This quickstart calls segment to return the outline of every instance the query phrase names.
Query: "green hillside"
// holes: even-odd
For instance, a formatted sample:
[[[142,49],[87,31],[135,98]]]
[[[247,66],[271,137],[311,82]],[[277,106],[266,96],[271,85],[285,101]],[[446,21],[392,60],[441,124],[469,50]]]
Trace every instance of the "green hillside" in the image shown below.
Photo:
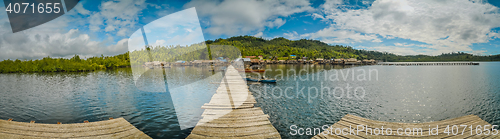
[[[343,58],[372,59],[390,62],[421,62],[454,61],[500,61],[500,54],[491,56],[479,56],[461,52],[455,53],[448,53],[435,56],[422,55],[404,56],[376,51],[358,50],[348,46],[326,44],[318,40],[310,40],[306,39],[296,40],[290,40],[281,37],[268,40],[251,36],[236,36],[231,38],[211,40],[206,41],[206,46],[202,43],[194,44],[190,46],[154,46],[150,48],[151,58],[145,50],[129,52],[120,55],[104,57],[104,56],[82,59],[77,55],[69,59],[48,57],[37,60],[4,60],[0,62],[0,73],[31,72],[70,72],[91,71],[105,69],[127,67],[131,65],[131,63],[139,65],[152,59],[152,60],[172,62],[179,60],[188,61],[204,59],[210,59],[210,57],[229,57],[234,58],[237,54],[236,49],[227,49],[227,47],[217,47],[220,45],[227,45],[234,46],[240,50],[242,56],[255,56],[262,55],[266,58],[273,57],[281,58],[286,57],[290,58],[290,54],[299,57],[308,57],[309,59],[322,58],[328,59],[333,58]]]
[[[275,38],[271,40],[268,40],[251,36],[238,36],[225,39],[209,40],[205,42],[209,45],[231,45],[240,49],[243,56],[253,56],[262,55],[266,58],[270,57],[287,57],[290,55],[295,55],[299,57],[318,58],[324,58],[328,59],[333,58],[347,58],[368,59],[372,59],[393,62],[415,62],[438,61],[500,61],[500,55],[488,56],[479,56],[461,52],[455,53],[449,53],[436,56],[419,55],[411,56],[402,56],[394,54],[375,51],[359,50],[353,48],[349,46],[335,45],[330,45],[317,40],[299,39],[301,40],[289,40],[285,38]]]

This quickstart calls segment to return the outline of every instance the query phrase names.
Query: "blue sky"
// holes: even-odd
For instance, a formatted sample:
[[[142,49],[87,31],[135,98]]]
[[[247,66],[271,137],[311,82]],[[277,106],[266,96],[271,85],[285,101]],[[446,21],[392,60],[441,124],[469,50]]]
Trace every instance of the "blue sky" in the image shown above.
[[[64,15],[42,25],[20,32],[12,34],[5,11],[0,14],[0,59],[37,59],[48,56],[57,57],[68,57],[77,54],[85,57],[103,55],[116,55],[127,51],[128,38],[142,26],[167,15],[195,7],[204,38],[209,39],[225,38],[238,35],[249,35],[270,39],[278,37],[283,37],[294,40],[299,39],[316,39],[331,44],[347,45],[359,49],[382,51],[405,55],[414,55],[418,54],[435,55],[458,51],[482,55],[500,54],[500,1],[460,0],[310,0],[263,0],[229,1],[222,0],[212,1],[171,1],[149,0],[125,1],[97,1],[83,0],[75,8]],[[1,7],[5,8],[2,2]]]

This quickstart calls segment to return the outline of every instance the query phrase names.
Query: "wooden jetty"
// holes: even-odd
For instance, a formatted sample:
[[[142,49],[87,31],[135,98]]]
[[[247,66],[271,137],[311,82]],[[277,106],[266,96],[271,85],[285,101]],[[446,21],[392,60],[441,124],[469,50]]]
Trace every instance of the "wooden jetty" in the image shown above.
[[[404,62],[402,63],[398,62],[396,63],[378,63],[377,65],[397,66],[430,66],[447,65],[479,65],[479,63],[475,62]]]
[[[225,76],[216,92],[212,97],[210,102],[205,104],[201,109],[205,109],[202,115],[203,118],[200,120],[187,138],[260,138],[282,138],[278,132],[272,125],[267,114],[264,113],[260,107],[254,107],[255,99],[249,90],[245,80],[244,79],[233,66],[228,66]]]
[[[150,137],[139,130],[132,125],[123,118],[118,118],[114,119],[110,118],[110,120],[95,122],[80,123],[66,124],[61,124],[59,121],[58,124],[47,124],[35,123],[33,120],[29,123],[12,121],[12,119],[6,120],[0,120],[0,138],[4,139],[7,138],[39,139],[48,138],[78,138],[85,139],[104,138],[108,139],[121,138],[128,138],[149,139]]]
[[[439,121],[420,123],[401,123],[377,121],[363,118],[348,114],[339,121],[330,127],[334,130],[331,132],[325,131],[313,137],[313,139],[336,138],[500,138],[500,133],[496,135],[492,135],[494,133],[491,129],[492,125],[475,115],[469,115],[461,117]],[[356,134],[351,134],[347,133],[350,127],[356,129],[358,125],[363,125],[365,130],[370,127],[371,131],[361,131]],[[340,131],[336,131],[340,134],[334,133],[337,128],[343,129],[346,128],[347,136]],[[400,128],[405,130],[408,128],[409,135],[400,131],[398,134],[396,130]],[[481,135],[476,134],[476,128],[479,124],[482,128],[478,131]],[[382,125],[386,129],[383,136],[380,132]],[[393,134],[388,135],[387,129],[387,128],[391,128]],[[449,124],[449,134],[444,132]],[[489,131],[483,129],[485,125],[488,125]],[[432,129],[438,126],[437,131]],[[380,130],[373,130],[377,127]],[[467,125],[467,127],[461,126],[459,125]],[[454,124],[456,127],[452,129]],[[470,126],[472,126],[472,133]],[[483,135],[487,133],[490,135]],[[363,129],[360,126],[359,129]],[[411,130],[411,134],[409,130]]]

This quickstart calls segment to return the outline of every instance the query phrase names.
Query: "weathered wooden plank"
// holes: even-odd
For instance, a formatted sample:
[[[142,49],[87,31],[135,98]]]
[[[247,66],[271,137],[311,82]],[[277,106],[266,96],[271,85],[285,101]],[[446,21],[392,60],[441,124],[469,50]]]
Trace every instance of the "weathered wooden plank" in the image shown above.
[[[206,113],[223,113],[225,114],[230,112],[235,113],[249,112],[256,111],[261,111],[263,110],[259,107],[256,107],[252,108],[245,109],[229,110],[223,110],[207,109],[203,112]]]
[[[205,109],[240,109],[253,108],[253,106],[233,106],[235,107],[229,106],[225,106],[227,107],[221,106],[203,106],[200,108]]]
[[[214,136],[218,134],[227,135],[229,134],[234,137],[242,136],[246,136],[260,134],[275,132],[274,130],[273,132],[274,127],[270,125],[262,125],[258,126],[248,127],[228,128],[206,127],[195,127],[192,132],[192,134],[195,134],[207,136]]]
[[[221,82],[219,87],[216,91],[217,93],[213,95],[210,102],[203,105],[201,109],[205,109],[202,115],[203,118],[199,121],[191,133],[188,138],[247,138],[280,138],[279,134],[269,121],[269,116],[264,113],[261,108],[254,107],[256,101],[242,77],[232,66],[229,66],[224,78]]]
[[[360,119],[355,120],[348,118],[342,118],[341,120],[353,123],[353,125],[367,125],[371,127],[379,127],[383,126],[387,128],[393,128],[391,129],[398,128],[419,128],[428,129],[430,125],[430,127],[436,127],[436,125],[439,125],[440,127],[444,125],[448,125],[451,123],[442,123],[434,124],[433,122],[429,123],[426,125],[419,124],[397,123],[383,122],[379,122],[367,120],[363,121],[359,120]],[[456,119],[458,120],[454,123],[452,124],[459,124],[459,125],[463,123],[475,120],[479,120],[478,119],[477,117],[468,117],[470,118],[466,118]]]
[[[194,134],[190,134],[187,138],[189,139],[194,138],[198,138],[215,139],[265,139],[270,139],[274,138],[278,139],[281,138],[281,137],[278,132],[272,132],[268,133],[258,134],[246,136],[232,136],[229,134],[225,134],[225,136],[206,136]]]
[[[66,124],[49,124],[29,123],[10,121],[0,120],[0,138],[126,138],[130,137],[135,138],[151,138],[149,137],[122,118],[115,119],[97,122],[82,123]]]
[[[231,123],[238,122],[247,123],[259,121],[268,121],[268,117],[265,115],[261,115],[263,116],[256,116],[249,118],[240,118],[236,117],[234,118],[226,118],[208,119],[203,119],[198,122],[199,124],[202,123]]]
[[[468,116],[465,118],[458,118],[454,120],[456,121],[451,121],[454,123],[449,123],[450,121],[440,122],[428,122],[424,124],[418,123],[402,123],[384,122],[371,120],[365,119],[367,120],[359,119],[351,119],[351,117],[346,117],[342,119],[356,124],[366,124],[381,127],[379,126],[383,126],[391,128],[397,128],[401,127],[408,128],[421,128],[428,129],[430,125],[434,127],[437,125],[443,126],[441,125],[459,124],[467,122],[472,120],[476,120],[480,119],[480,118],[472,116]]]
[[[97,136],[113,134],[119,133],[131,130],[134,127],[130,127],[126,126],[127,127],[113,128],[115,129],[105,130],[94,130],[91,132],[71,132],[67,133],[55,132],[44,132],[25,130],[19,130],[7,128],[0,128],[1,129],[3,133],[16,134],[24,135],[28,136],[45,137],[49,138],[52,137],[71,138],[78,137],[93,136]]]
[[[88,123],[72,124],[71,125],[63,124],[23,124],[23,122],[13,122],[13,121],[8,123],[2,122],[0,122],[0,128],[7,128],[19,130],[35,131],[42,132],[64,132],[62,133],[71,132],[81,132],[99,130],[103,130],[117,128],[130,125],[128,122],[117,121],[113,123],[107,123],[107,122],[100,125],[92,124]]]
[[[237,122],[233,120],[235,119],[244,120],[250,120],[254,119],[265,118],[269,119],[269,116],[266,114],[262,115],[248,116],[244,116],[236,117],[238,116],[232,117],[225,117],[221,116],[223,117],[213,116],[206,116],[198,122],[207,122],[215,120],[224,121],[230,121]]]
[[[263,121],[249,122],[241,122],[223,123],[210,123],[212,122],[204,123],[199,123],[195,126],[213,127],[222,127],[226,128],[231,127],[229,128],[240,127],[249,127],[263,125],[271,125],[270,121],[268,120],[261,120]]]
[[[359,120],[374,123],[382,123],[389,124],[406,125],[421,125],[438,124],[444,124],[452,122],[455,122],[459,120],[465,119],[476,118],[480,118],[474,115],[469,115],[455,118],[439,121],[432,122],[416,123],[399,123],[391,122],[379,121],[367,119],[356,116],[349,114],[342,118],[345,118]]]
[[[230,117],[239,116],[243,117],[248,116],[253,116],[264,115],[264,112],[260,110],[261,111],[255,111],[241,112],[237,112],[231,113],[233,112],[226,113],[222,113],[214,112],[216,113],[208,112],[201,115],[203,116],[215,116]]]
[[[490,135],[484,138],[487,139],[500,139],[500,133],[496,134],[498,135]]]
[[[380,134],[375,136],[380,136],[403,137],[426,137],[430,136],[428,128],[422,128],[423,130],[417,135],[409,134],[411,135],[397,135],[396,133],[397,127],[392,127],[393,132],[392,135],[382,135]],[[453,136],[452,134],[448,135],[444,133],[445,127],[440,126],[438,131],[438,135],[436,136],[432,135],[432,137],[441,138]],[[356,128],[356,125],[350,123],[342,120],[338,122],[335,124],[339,124],[341,128],[349,128],[349,126],[350,124],[352,128]],[[481,125],[487,125],[488,123],[480,121],[481,120],[477,120],[473,121],[469,121],[468,123],[463,123],[466,125],[474,125],[472,126]],[[370,132],[364,131],[360,131],[360,136],[367,137],[367,138],[372,136],[375,135],[373,130]],[[373,129],[377,128],[381,129],[381,126],[376,127],[372,127],[370,126],[368,127]],[[463,128],[464,127],[459,127],[459,129],[457,129],[461,132],[464,131]],[[465,133],[470,133],[470,129],[466,128]],[[399,127],[404,129],[407,127]],[[384,126],[385,129],[389,128],[385,126]],[[414,130],[411,128],[410,128],[410,129]]]
[[[378,138],[498,138],[498,136],[484,135],[471,135],[471,130],[469,126],[473,127],[472,132],[475,133],[475,127],[478,125],[484,126],[485,125],[491,125],[477,116],[473,115],[469,115],[440,121],[420,123],[400,123],[379,121],[371,120],[348,114],[335,124],[330,127],[333,128],[341,128],[339,129],[347,128],[348,130],[349,126],[355,129],[357,125],[364,125],[364,129],[367,126],[373,130],[369,131],[364,130],[355,135],[335,135],[331,135],[332,133],[328,135],[318,134],[312,138]],[[402,128],[404,129],[409,128],[413,130],[413,128],[421,128],[418,135],[411,134],[409,135],[405,134],[399,135],[395,133],[398,128]],[[383,125],[385,129],[390,128],[394,132],[390,135],[383,134],[375,135],[373,129],[378,128],[380,129]],[[457,135],[444,133],[445,129],[449,124],[451,129],[453,125],[457,125],[459,133]],[[438,135],[433,135],[429,134],[429,124],[431,129],[439,125]],[[461,126],[459,125],[467,125],[467,127]],[[326,130],[324,133],[328,133]],[[464,134],[462,135],[462,131]]]

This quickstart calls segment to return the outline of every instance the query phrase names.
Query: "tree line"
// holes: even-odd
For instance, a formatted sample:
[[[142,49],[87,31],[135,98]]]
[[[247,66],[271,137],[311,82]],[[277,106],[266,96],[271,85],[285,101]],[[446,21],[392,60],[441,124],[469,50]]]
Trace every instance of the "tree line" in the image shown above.
[[[295,55],[297,58],[306,57],[309,59],[324,58],[324,59],[339,58],[373,59],[382,61],[393,62],[425,62],[448,61],[500,61],[500,54],[496,55],[484,56],[470,54],[462,52],[444,53],[438,56],[418,55],[413,55],[403,56],[385,52],[362,50],[355,49],[349,46],[335,45],[327,44],[318,40],[303,39],[297,40],[291,40],[281,37],[268,40],[261,38],[250,36],[236,36],[231,38],[211,40],[187,46],[155,46],[114,56],[109,56],[91,57],[86,59],[82,59],[77,55],[68,59],[47,57],[37,60],[4,60],[0,62],[0,73],[31,72],[70,72],[91,71],[108,69],[126,67],[133,65],[141,65],[145,62],[152,61],[157,61],[174,62],[180,60],[185,61],[213,59],[219,57],[228,57],[233,58],[241,56],[255,56],[262,55],[265,59],[274,58],[284,58],[291,59],[291,55]]]
[[[76,55],[69,59],[61,58],[56,58],[46,57],[42,59],[36,60],[18,60],[20,59],[12,60],[4,60],[0,62],[0,73],[18,73],[41,72],[74,72],[91,71],[108,69],[125,67],[130,66],[129,53],[126,53],[114,56],[107,56],[93,57],[85,59],[81,59],[79,55]]]

